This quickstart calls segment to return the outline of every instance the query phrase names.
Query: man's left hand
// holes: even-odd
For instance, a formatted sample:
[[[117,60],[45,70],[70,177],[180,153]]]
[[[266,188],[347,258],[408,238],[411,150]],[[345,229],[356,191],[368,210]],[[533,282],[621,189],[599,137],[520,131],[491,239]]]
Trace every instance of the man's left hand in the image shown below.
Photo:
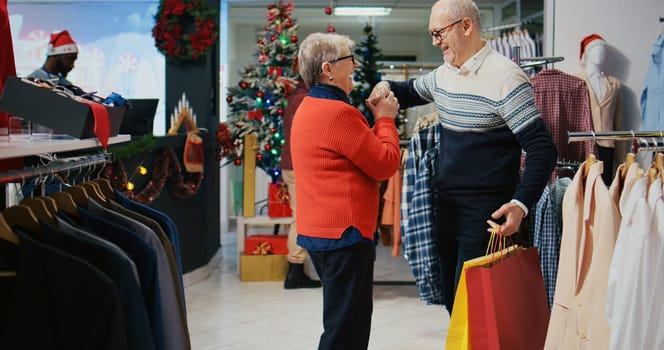
[[[505,221],[501,226],[499,233],[505,236],[509,236],[517,232],[520,226],[522,220],[525,214],[522,208],[517,204],[512,202],[508,202],[502,206],[491,215],[493,219],[498,219],[504,216],[505,217]],[[499,225],[494,222],[488,219],[488,222],[491,227],[487,231],[491,232],[491,229]]]

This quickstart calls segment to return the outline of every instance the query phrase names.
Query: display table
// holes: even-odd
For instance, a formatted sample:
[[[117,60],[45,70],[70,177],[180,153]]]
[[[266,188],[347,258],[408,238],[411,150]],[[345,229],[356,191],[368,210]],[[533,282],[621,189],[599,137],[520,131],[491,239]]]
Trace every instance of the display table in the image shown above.
[[[237,216],[237,273],[239,276],[240,270],[240,256],[244,251],[244,244],[247,233],[251,226],[273,226],[279,224],[285,224],[289,225],[293,222],[294,218],[288,217],[272,218],[263,214],[262,216],[258,216],[246,218],[241,216]]]

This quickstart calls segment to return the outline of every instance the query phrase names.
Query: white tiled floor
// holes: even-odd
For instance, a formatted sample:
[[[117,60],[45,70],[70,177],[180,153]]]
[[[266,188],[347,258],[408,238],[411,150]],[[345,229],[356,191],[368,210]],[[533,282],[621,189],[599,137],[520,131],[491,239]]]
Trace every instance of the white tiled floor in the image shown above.
[[[307,289],[285,290],[282,282],[240,282],[236,272],[235,258],[236,232],[222,233],[222,250],[218,265],[212,269],[211,277],[189,286],[185,289],[188,319],[193,350],[222,349],[242,350],[247,349],[268,349],[309,350],[316,349],[322,329],[322,289]],[[374,309],[369,349],[378,350],[443,349],[449,323],[449,316],[443,307],[427,305],[420,300],[415,285],[389,285],[381,283],[387,281],[413,281],[406,261],[402,258],[390,256],[390,248],[379,246],[376,267],[375,279],[378,283],[374,288]]]

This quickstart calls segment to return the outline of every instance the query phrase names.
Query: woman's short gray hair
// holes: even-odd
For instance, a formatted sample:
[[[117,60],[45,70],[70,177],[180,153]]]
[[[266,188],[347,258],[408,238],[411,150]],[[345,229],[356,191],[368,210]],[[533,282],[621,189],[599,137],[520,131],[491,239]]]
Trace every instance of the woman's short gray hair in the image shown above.
[[[350,48],[351,54],[356,43],[345,35],[334,33],[311,33],[300,44],[298,55],[298,64],[299,72],[307,87],[311,87],[319,83],[321,76],[323,63],[337,59],[345,48]]]

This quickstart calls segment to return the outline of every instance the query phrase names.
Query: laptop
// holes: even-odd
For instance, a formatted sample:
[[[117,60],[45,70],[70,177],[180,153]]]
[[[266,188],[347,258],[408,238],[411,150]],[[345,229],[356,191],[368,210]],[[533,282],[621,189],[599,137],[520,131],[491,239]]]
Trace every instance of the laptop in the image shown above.
[[[153,133],[153,123],[159,99],[128,99],[129,105],[125,113],[120,127],[119,134],[128,134],[134,136],[140,136]]]

